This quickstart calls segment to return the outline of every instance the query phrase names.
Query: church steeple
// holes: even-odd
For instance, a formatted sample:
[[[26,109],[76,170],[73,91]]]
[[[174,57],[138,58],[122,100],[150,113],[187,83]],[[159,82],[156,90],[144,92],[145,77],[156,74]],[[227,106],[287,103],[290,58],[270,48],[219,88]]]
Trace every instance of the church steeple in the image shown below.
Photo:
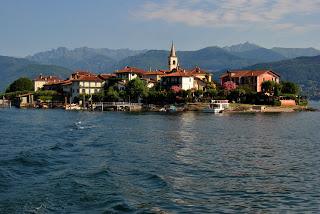
[[[172,42],[170,54],[170,57],[176,57],[176,53],[175,48],[173,41]]]
[[[170,54],[168,58],[168,60],[169,70],[172,71],[173,69],[177,69],[179,65],[178,62],[178,57],[176,55],[175,47],[173,42],[172,42]]]

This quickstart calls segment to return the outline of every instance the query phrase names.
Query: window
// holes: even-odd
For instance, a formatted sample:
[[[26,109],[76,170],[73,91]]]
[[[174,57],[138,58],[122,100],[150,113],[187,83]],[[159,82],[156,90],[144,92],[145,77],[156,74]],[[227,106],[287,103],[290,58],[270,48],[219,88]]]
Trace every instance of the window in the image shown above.
[[[176,63],[175,59],[174,61],[173,59],[173,65],[177,64]]]
[[[85,89],[82,89],[82,93],[85,94]]]

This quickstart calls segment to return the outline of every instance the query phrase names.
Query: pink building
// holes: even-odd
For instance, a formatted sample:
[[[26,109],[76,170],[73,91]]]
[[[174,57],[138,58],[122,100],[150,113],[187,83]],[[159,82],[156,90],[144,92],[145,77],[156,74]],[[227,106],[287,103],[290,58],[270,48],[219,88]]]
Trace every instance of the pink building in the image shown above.
[[[268,81],[273,81],[279,83],[280,81],[280,75],[270,70],[255,70],[257,71],[251,70],[241,70],[237,71],[229,71],[220,77],[222,86],[225,82],[231,81],[234,82],[237,86],[246,85],[250,86],[254,90],[257,92],[261,92],[261,86],[263,82]]]

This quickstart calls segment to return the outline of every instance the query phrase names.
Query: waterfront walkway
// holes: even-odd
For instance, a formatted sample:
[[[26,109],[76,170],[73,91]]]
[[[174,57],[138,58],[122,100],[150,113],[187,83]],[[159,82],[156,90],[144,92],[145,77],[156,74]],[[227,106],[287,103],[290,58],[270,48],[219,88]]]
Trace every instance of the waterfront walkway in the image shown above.
[[[98,110],[104,111],[104,109],[112,109],[116,111],[130,111],[141,110],[142,106],[142,103],[138,103],[120,102],[97,102],[99,103],[94,103],[92,106],[93,109]]]

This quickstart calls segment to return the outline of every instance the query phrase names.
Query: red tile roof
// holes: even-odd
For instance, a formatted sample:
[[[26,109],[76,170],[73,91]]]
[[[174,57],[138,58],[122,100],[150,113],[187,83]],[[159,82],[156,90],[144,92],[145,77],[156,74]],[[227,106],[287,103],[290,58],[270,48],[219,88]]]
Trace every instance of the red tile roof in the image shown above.
[[[81,81],[98,82],[103,82],[102,78],[99,78],[99,76],[93,73],[88,71],[83,71],[79,70],[77,71],[72,74],[71,75],[70,80],[73,81]]]
[[[133,67],[126,66],[125,68],[121,70],[117,70],[116,73],[134,73],[142,75],[146,72],[145,70]]]
[[[170,73],[165,75],[166,76],[177,76],[175,77],[180,76],[187,77],[194,76],[194,77],[200,74],[202,74],[207,75],[208,73],[206,71],[202,70],[198,67],[195,68],[191,70],[187,70],[179,69],[175,72]]]
[[[38,77],[33,80],[36,81],[44,81],[48,83],[54,83],[63,81],[63,80],[56,76],[47,76],[39,75]]]
[[[72,81],[70,80],[66,80],[62,82],[62,85],[68,85],[72,84]]]
[[[168,70],[164,70],[160,69],[161,70],[157,70],[163,73],[170,73],[172,71]]]
[[[259,76],[263,74],[268,73],[272,74],[272,75],[280,77],[280,75],[276,73],[271,70],[236,70],[234,71],[230,71],[222,75],[221,78],[225,77],[229,75],[231,75],[231,77],[236,77],[253,76]]]
[[[94,75],[92,72],[83,70],[77,70],[72,74],[79,75]]]
[[[151,75],[165,75],[165,72],[158,70],[160,71],[150,71],[146,72],[143,74],[144,76]]]
[[[106,80],[110,78],[116,77],[116,74],[99,74],[98,77],[104,80]]]
[[[164,77],[189,77],[193,76],[191,73],[184,70],[178,70],[178,71],[168,74],[164,75]]]
[[[95,82],[103,82],[103,80],[97,76],[95,75],[81,75],[80,77],[79,75],[77,79],[72,79],[72,81],[80,81]]]
[[[199,74],[209,74],[207,72],[203,70],[198,67],[195,68],[189,71],[191,73],[196,75]]]

